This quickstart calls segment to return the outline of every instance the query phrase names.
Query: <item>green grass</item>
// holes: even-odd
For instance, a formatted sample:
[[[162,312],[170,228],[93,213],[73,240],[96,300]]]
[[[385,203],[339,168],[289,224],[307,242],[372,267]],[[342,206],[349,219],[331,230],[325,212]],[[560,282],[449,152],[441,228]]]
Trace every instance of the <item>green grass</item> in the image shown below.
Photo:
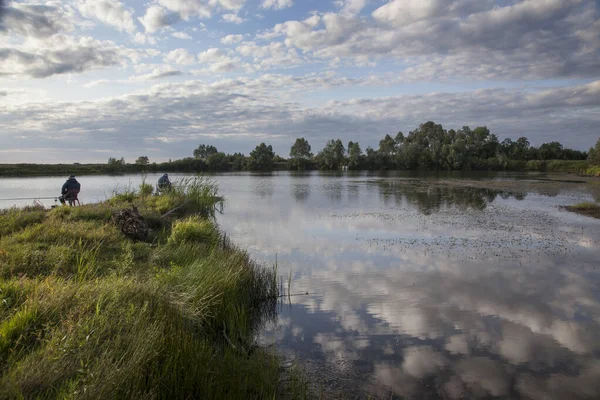
[[[276,398],[278,391],[279,361],[276,355],[254,345],[253,338],[264,320],[275,315],[278,290],[276,271],[257,265],[246,253],[226,244],[212,218],[223,206],[215,185],[203,178],[184,182],[171,194],[151,197],[146,186],[137,191],[127,188],[105,203],[75,207],[60,207],[49,211],[13,209],[0,213],[0,398],[84,399],[117,398],[185,399],[189,398],[244,399]],[[150,243],[127,240],[111,220],[113,212],[134,204],[151,223],[153,234]],[[162,219],[161,214],[180,206],[179,211]]]
[[[593,202],[582,202],[575,205],[571,206],[572,208],[579,209],[596,209],[600,207],[600,205],[597,204]]]
[[[599,177],[600,177],[600,166],[591,166],[585,170],[585,174],[588,175]]]

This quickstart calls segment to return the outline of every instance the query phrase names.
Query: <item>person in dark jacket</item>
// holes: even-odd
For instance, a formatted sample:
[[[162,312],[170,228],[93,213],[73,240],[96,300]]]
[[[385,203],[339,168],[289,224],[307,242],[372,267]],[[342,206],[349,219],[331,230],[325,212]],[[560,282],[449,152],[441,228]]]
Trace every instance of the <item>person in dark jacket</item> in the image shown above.
[[[159,192],[165,192],[169,191],[172,187],[171,183],[169,179],[168,174],[165,173],[159,178],[157,186]]]
[[[66,182],[62,185],[61,195],[58,200],[64,205],[67,201],[71,206],[77,201],[78,203],[78,195],[80,191],[81,186],[79,182],[75,178],[75,176],[71,175]]]

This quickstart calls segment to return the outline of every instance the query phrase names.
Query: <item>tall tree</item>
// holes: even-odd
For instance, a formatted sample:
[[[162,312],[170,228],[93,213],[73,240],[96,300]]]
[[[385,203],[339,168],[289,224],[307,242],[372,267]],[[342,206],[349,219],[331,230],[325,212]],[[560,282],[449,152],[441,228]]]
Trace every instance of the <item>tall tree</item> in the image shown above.
[[[357,169],[360,167],[362,155],[362,151],[358,142],[354,142],[350,141],[348,144],[348,169]]]
[[[271,145],[267,145],[264,143],[260,143],[251,153],[248,161],[248,165],[251,170],[260,171],[267,171],[272,170],[273,166],[273,161],[275,154],[273,150]]]
[[[529,140],[525,137],[519,137],[514,144],[511,155],[513,159],[518,160],[526,160],[529,154],[530,144]]]
[[[596,165],[600,165],[600,138],[599,138],[594,147],[593,147],[589,149],[588,158],[591,164]]]
[[[311,146],[305,138],[298,138],[293,145],[290,150],[290,165],[292,169],[304,170],[308,161],[313,157],[311,150]]]
[[[542,144],[539,148],[539,155],[540,159],[545,160],[562,159],[563,146],[560,142],[552,141],[554,142],[546,143]]]
[[[324,149],[317,156],[321,169],[332,170],[338,169],[343,164],[345,151],[344,146],[340,139],[328,141]]]
[[[379,151],[386,155],[393,156],[395,155],[396,151],[396,142],[389,134],[385,134],[387,135],[379,142]]]
[[[218,153],[218,151],[216,147],[209,145],[205,145],[203,144],[198,146],[193,152],[193,154],[194,158],[199,159],[205,160],[212,155]]]
[[[218,153],[212,154],[206,159],[207,168],[211,171],[227,171],[229,168],[229,162],[225,153],[219,152]]]
[[[140,165],[148,165],[149,163],[149,158],[146,156],[140,156],[135,162],[135,164]]]

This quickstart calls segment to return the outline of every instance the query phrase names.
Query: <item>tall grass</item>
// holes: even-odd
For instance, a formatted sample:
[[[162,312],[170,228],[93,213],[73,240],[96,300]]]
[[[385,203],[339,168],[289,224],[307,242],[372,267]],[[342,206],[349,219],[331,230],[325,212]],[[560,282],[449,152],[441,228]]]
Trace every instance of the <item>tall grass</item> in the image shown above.
[[[258,265],[245,253],[226,243],[211,217],[223,206],[215,184],[203,178],[183,182],[172,193],[151,197],[143,186],[139,192],[128,188],[102,204],[59,208],[46,212],[9,210],[0,216],[0,398],[136,398],[164,398],[259,399],[276,397],[279,373],[277,356],[254,345],[253,338],[264,320],[275,315],[277,298],[279,294],[275,271]],[[155,242],[129,242],[115,226],[111,218],[113,211],[136,204],[143,215],[157,219]],[[161,213],[182,205],[181,211],[172,218],[160,219]]]
[[[600,177],[600,166],[591,166],[585,170],[585,174],[588,175],[599,177]]]

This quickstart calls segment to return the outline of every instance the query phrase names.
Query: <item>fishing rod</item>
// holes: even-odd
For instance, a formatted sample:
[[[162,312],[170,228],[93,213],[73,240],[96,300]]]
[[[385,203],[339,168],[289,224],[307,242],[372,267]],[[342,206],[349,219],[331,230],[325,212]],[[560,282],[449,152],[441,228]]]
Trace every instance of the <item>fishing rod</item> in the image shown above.
[[[41,197],[23,198],[12,198],[0,199],[0,201],[8,201],[27,200],[52,200],[52,199],[56,200],[59,198],[55,196],[56,197]]]

